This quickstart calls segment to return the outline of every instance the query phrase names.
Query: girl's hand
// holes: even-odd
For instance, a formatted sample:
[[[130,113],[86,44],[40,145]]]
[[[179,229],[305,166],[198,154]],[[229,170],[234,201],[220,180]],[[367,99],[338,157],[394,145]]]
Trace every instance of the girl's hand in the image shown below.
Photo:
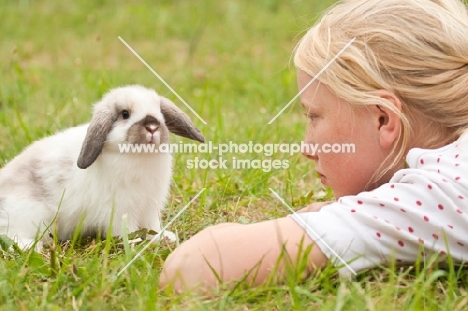
[[[326,202],[316,202],[309,205],[308,206],[297,211],[298,213],[307,212],[317,212],[324,206],[332,203],[335,201],[328,201]]]

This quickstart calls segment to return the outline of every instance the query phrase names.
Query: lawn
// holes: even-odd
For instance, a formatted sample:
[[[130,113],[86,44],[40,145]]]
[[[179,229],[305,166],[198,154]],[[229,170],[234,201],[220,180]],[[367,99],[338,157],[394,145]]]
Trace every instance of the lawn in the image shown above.
[[[144,85],[171,99],[189,115],[208,141],[215,145],[225,143],[300,143],[307,123],[297,102],[292,105],[269,126],[268,122],[297,94],[294,66],[291,61],[291,53],[298,39],[332,1],[226,0],[100,1],[3,0],[0,6],[0,73],[0,168],[33,141],[66,128],[88,122],[91,117],[92,104],[111,88],[131,84]],[[465,270],[451,264],[443,270],[428,262],[405,268],[383,268],[361,273],[352,280],[340,279],[331,266],[319,275],[302,281],[298,275],[292,275],[285,284],[215,291],[208,297],[176,294],[158,289],[158,280],[163,261],[176,245],[166,242],[151,246],[121,274],[117,275],[145,244],[129,245],[126,240],[108,238],[103,241],[71,241],[54,245],[40,254],[33,251],[0,252],[0,310],[337,310],[468,310],[467,275]],[[298,154],[275,153],[271,157],[254,153],[229,153],[222,155],[228,168],[218,169],[187,168],[189,161],[219,159],[218,153],[201,153],[195,154],[175,154],[174,177],[171,196],[164,217],[166,223],[204,187],[204,192],[170,227],[184,241],[207,226],[224,222],[248,223],[287,215],[289,211],[272,194],[268,188],[274,189],[292,206],[298,208],[309,202],[330,198],[330,192],[321,188],[313,173],[313,164]],[[280,160],[288,164],[288,169],[233,168],[234,158],[245,160]],[[206,122],[199,120],[118,38],[126,41]],[[172,142],[190,142],[173,135]]]

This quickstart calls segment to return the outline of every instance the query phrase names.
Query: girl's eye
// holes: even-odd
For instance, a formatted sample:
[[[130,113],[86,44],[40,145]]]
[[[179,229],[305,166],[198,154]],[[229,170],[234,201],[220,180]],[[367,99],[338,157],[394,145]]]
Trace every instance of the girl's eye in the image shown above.
[[[129,119],[130,117],[130,112],[128,110],[124,110],[121,112],[123,119]]]
[[[317,117],[315,114],[309,113],[304,113],[304,114],[310,121],[314,121]]]

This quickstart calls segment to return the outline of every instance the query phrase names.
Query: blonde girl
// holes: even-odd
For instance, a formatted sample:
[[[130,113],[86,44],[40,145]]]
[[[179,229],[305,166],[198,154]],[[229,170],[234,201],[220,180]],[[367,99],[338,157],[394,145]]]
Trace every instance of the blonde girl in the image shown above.
[[[279,282],[291,265],[308,250],[307,273],[333,263],[342,275],[385,264],[393,260],[399,263],[414,263],[419,257],[438,255],[442,262],[449,253],[455,261],[467,261],[468,254],[468,135],[462,135],[468,127],[468,16],[466,6],[458,0],[348,0],[336,4],[307,33],[298,44],[294,56],[299,90],[305,89],[300,97],[309,121],[304,142],[313,144],[354,143],[355,153],[320,153],[303,155],[315,162],[315,168],[323,183],[333,190],[336,201],[312,204],[300,212],[288,217],[246,225],[229,223],[209,227],[182,244],[168,257],[161,275],[161,286],[173,285],[177,290],[210,288],[220,283],[245,279],[255,285],[265,282],[274,270]],[[352,40],[351,44],[313,83],[309,84],[322,68]]]

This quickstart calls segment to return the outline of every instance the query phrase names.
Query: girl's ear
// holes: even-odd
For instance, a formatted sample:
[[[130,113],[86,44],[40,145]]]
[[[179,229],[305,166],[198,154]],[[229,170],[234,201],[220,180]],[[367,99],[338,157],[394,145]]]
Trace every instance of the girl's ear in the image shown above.
[[[398,97],[394,94],[385,90],[376,91],[376,95],[381,98],[385,99],[392,104],[394,109],[389,108],[381,105],[377,105],[378,129],[379,130],[380,144],[382,148],[393,148],[394,144],[397,140],[400,134],[401,126],[401,120],[399,114],[401,112],[402,108],[401,102]]]

